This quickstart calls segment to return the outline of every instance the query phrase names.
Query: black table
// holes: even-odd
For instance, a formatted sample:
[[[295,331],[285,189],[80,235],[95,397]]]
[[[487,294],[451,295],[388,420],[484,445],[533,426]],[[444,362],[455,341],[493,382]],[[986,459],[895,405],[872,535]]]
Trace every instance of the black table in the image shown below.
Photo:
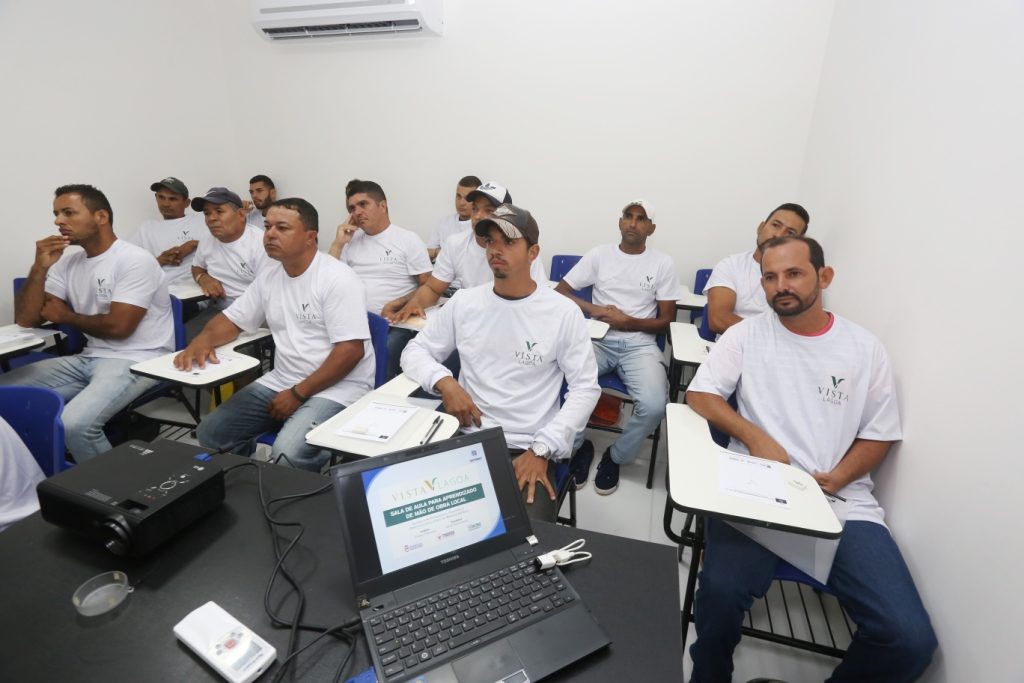
[[[268,528],[258,502],[255,468],[245,466],[226,473],[227,495],[224,506],[144,559],[120,558],[42,520],[38,513],[0,533],[0,681],[223,681],[173,636],[172,628],[186,613],[212,599],[276,647],[281,660],[288,644],[288,629],[273,628],[263,606],[264,591],[275,561]],[[682,644],[680,640],[678,570],[673,547],[536,522],[535,530],[543,545],[554,549],[583,536],[595,560],[566,568],[566,574],[610,636],[614,644],[548,679],[554,681],[673,681],[682,680]],[[305,534],[287,562],[307,593],[304,622],[334,626],[356,615],[335,500],[330,489],[324,493],[279,507],[278,518],[305,522]],[[93,575],[115,569],[124,571],[136,590],[114,613],[89,619],[78,616],[70,601],[75,588]],[[298,657],[296,680],[331,680],[348,647],[328,636]],[[313,490],[329,482],[328,477],[259,462],[268,498]],[[294,603],[280,577],[270,598],[282,614],[291,615]],[[364,639],[359,637],[349,676],[371,665]],[[247,460],[233,455],[219,455],[215,460],[225,466]],[[311,641],[315,633],[303,633],[299,645]]]

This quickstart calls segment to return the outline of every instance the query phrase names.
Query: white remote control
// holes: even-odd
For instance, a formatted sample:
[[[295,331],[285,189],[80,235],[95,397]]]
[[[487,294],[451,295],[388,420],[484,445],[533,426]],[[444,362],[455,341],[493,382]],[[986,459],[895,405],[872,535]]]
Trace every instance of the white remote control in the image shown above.
[[[210,601],[190,613],[173,628],[175,635],[227,680],[233,683],[250,683],[260,676],[276,658],[276,649],[254,633],[214,602]]]

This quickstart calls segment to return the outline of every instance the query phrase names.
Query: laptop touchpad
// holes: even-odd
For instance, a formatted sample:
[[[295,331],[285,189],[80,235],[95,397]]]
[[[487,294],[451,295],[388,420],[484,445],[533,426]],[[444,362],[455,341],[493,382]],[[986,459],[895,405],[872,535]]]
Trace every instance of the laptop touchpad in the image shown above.
[[[518,656],[506,640],[503,639],[475,651],[451,663],[454,670],[460,682],[472,683],[485,682],[498,682],[523,669],[523,664]]]

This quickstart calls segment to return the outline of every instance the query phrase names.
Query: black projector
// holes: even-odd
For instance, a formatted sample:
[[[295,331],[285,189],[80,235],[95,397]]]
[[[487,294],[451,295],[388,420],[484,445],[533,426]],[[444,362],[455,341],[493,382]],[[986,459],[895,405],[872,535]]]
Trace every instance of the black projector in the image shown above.
[[[162,440],[152,443],[131,441],[41,482],[37,488],[42,517],[52,524],[75,531],[98,542],[116,555],[140,556],[152,550],[189,525],[213,511],[223,502],[225,492],[223,471],[202,448],[174,441]]]

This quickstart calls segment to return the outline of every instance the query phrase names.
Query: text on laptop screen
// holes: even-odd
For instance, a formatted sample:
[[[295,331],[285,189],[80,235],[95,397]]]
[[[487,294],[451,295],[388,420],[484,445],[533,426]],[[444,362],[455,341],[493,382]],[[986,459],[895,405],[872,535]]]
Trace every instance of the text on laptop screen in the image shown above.
[[[506,529],[482,445],[475,443],[425,458],[419,458],[363,472],[361,476],[382,573],[386,574],[505,533]]]

